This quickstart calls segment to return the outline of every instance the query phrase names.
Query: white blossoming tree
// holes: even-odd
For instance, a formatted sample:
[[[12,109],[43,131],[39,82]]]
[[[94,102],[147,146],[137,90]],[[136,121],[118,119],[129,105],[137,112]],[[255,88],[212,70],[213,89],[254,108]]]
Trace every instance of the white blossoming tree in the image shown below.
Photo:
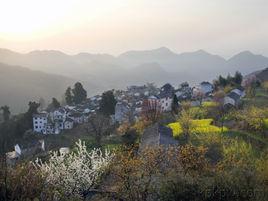
[[[94,149],[89,152],[86,148],[85,143],[80,140],[76,144],[75,150],[69,154],[54,152],[51,155],[49,160],[45,163],[38,159],[35,162],[35,166],[40,169],[42,173],[46,176],[48,184],[52,185],[61,190],[64,196],[81,196],[87,191],[91,189],[95,185],[105,169],[109,164],[112,159],[113,155],[108,149],[103,152],[99,149]]]

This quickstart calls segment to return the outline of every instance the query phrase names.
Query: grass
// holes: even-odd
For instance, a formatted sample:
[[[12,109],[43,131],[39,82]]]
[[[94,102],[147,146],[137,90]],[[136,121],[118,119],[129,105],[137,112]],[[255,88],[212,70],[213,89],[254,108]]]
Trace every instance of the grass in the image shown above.
[[[268,131],[268,118],[264,120],[264,125],[266,130],[267,129]]]
[[[197,133],[195,134],[202,133],[219,133],[228,131],[228,128],[224,127],[223,128],[213,125],[212,126],[213,119],[203,119],[199,120],[193,120],[192,123],[190,131],[192,133]],[[173,132],[173,136],[176,138],[182,135],[183,133],[181,126],[179,122],[177,122],[173,123],[167,124],[169,125],[167,126],[171,128]]]
[[[218,103],[211,101],[206,101],[202,103],[202,106],[207,108],[208,107],[215,107],[219,104]]]

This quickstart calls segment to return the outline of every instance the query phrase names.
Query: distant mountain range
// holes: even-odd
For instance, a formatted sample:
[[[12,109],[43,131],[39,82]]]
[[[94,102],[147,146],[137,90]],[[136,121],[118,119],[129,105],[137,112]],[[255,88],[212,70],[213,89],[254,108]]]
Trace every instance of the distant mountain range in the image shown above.
[[[49,81],[48,77],[57,80],[59,86],[64,85],[63,89],[77,81],[84,82],[89,95],[93,95],[104,90],[114,88],[124,88],[128,85],[133,84],[143,84],[147,82],[154,82],[159,85],[168,82],[177,85],[182,82],[187,81],[191,84],[206,80],[211,81],[220,74],[225,75],[239,71],[244,74],[263,69],[268,67],[268,58],[264,56],[254,54],[248,51],[241,52],[228,60],[220,56],[211,54],[203,50],[178,54],[173,52],[167,48],[163,47],[154,50],[136,51],[128,51],[116,57],[108,54],[98,54],[80,53],[76,55],[68,55],[59,51],[51,50],[35,51],[25,54],[19,53],[5,49],[0,49],[0,62],[5,64],[18,66],[14,68],[1,63],[0,68],[13,69],[13,73],[19,72],[20,66],[27,67],[28,70],[24,77],[28,79],[29,86],[46,88],[47,92],[40,91],[33,97],[42,96],[56,96],[55,90],[46,85]],[[44,79],[44,83],[29,82],[39,76],[44,75],[44,73],[48,73]],[[1,82],[7,86],[14,75],[10,72]],[[1,86],[0,93],[0,104],[9,103],[2,99],[3,90]],[[58,91],[58,96],[62,95],[65,91]],[[30,93],[26,96],[22,94],[26,100]],[[10,95],[14,92],[10,90]],[[6,100],[10,100],[8,96]]]

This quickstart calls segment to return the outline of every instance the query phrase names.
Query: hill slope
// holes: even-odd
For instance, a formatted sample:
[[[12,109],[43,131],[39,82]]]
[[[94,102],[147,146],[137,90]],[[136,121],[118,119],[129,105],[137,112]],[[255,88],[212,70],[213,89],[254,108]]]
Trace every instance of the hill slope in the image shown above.
[[[34,71],[23,67],[17,66],[13,66],[1,63],[0,64],[0,105],[9,105],[12,111],[16,113],[21,112],[26,110],[28,102],[33,100],[38,101],[41,97],[48,101],[50,101],[53,96],[61,100],[63,95],[65,91],[68,86],[72,86],[76,81],[74,79],[62,76],[49,74],[38,71]],[[88,90],[92,93],[96,93],[94,86],[89,83],[83,83]]]

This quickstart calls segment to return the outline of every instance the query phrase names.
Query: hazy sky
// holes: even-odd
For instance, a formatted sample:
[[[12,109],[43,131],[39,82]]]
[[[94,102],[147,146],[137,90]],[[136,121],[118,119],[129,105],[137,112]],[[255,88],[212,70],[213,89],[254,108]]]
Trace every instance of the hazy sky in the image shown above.
[[[268,56],[268,0],[0,0],[0,47],[23,52],[27,52],[36,49],[56,49],[72,54],[80,52],[109,53],[116,55],[127,50],[138,49],[151,49],[165,46],[176,52],[193,51],[200,49],[204,49],[210,52],[228,57],[242,50],[248,50]]]

